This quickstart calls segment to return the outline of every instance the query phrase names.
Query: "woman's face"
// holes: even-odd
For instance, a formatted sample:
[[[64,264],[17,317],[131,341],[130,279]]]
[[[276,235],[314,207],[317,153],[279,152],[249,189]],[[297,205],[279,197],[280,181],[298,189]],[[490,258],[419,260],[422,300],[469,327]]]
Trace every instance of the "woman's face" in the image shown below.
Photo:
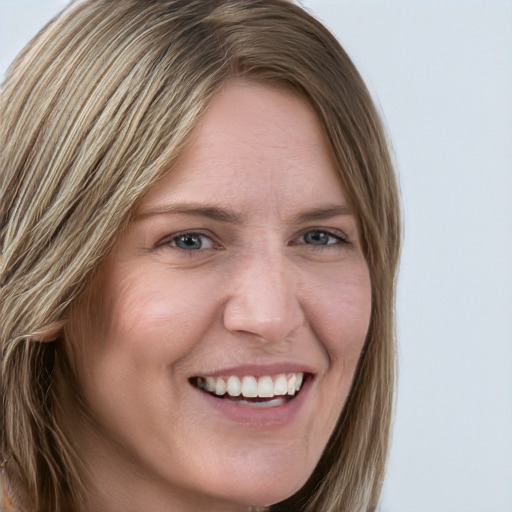
[[[92,502],[106,510],[234,511],[275,503],[293,494],[303,485],[315,467],[334,428],[348,394],[369,325],[371,297],[369,271],[361,249],[355,217],[338,182],[326,139],[311,107],[287,89],[233,80],[214,98],[177,165],[143,199],[132,223],[116,244],[91,286],[91,306],[80,322],[72,317],[69,329],[77,375],[95,425],[77,421],[74,426],[86,464],[92,466]]]

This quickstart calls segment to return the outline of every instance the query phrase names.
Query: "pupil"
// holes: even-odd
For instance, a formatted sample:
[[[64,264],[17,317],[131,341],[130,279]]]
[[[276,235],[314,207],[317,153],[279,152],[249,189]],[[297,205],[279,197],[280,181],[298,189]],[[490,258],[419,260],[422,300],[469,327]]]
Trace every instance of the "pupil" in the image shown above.
[[[328,243],[328,236],[326,233],[315,231],[311,232],[306,233],[305,238],[306,243],[308,243],[314,245],[327,245]]]
[[[202,248],[202,243],[200,237],[196,235],[181,235],[176,240],[176,245],[180,248],[187,250],[193,250]]]

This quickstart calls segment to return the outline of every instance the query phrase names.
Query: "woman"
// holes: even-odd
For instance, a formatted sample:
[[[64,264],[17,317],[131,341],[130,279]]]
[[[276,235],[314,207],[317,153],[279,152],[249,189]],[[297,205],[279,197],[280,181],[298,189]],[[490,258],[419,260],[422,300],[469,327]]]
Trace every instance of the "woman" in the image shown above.
[[[399,219],[396,184],[380,121],[363,82],[344,51],[323,26],[293,4],[278,0],[127,0],[85,0],[68,8],[41,31],[12,64],[3,87],[1,109],[1,319],[3,418],[2,432],[3,490],[15,509],[53,511],[240,511],[245,510],[368,511],[376,508],[387,454],[394,379],[393,316],[394,280],[399,248]]]

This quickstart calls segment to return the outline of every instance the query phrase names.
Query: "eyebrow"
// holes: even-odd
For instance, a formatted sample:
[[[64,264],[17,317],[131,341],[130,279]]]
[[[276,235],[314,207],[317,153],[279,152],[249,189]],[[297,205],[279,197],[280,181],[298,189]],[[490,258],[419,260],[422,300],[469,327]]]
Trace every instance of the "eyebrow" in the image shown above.
[[[137,221],[146,219],[158,215],[175,214],[190,215],[200,217],[206,217],[220,222],[231,223],[240,223],[242,219],[240,214],[227,207],[208,206],[192,203],[182,204],[179,203],[175,204],[168,204],[141,212],[135,215],[134,220]]]
[[[172,214],[190,215],[200,217],[204,217],[221,222],[234,224],[243,222],[242,215],[228,207],[214,206],[207,206],[200,204],[191,203],[183,204],[177,203],[175,204],[167,204],[141,212],[135,215],[134,221],[140,221],[154,216]],[[300,212],[291,219],[292,223],[300,223],[327,219],[338,216],[345,215],[354,215],[353,211],[345,205],[339,204],[332,204]]]
[[[344,215],[354,215],[354,213],[348,206],[340,204],[333,204],[301,212],[295,216],[292,220],[296,223],[300,223],[304,222],[329,219],[333,217]]]

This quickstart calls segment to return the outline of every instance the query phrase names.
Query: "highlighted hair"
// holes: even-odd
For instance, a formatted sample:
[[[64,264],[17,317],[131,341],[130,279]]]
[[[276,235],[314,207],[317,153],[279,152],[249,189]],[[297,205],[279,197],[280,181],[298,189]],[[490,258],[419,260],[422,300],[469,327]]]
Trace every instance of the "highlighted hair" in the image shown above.
[[[147,190],[173,166],[211,97],[231,78],[280,83],[292,88],[314,107],[332,147],[342,185],[356,212],[364,251],[371,274],[373,299],[371,325],[353,387],[334,433],[313,476],[300,492],[272,509],[322,512],[375,510],[380,492],[387,457],[395,375],[394,322],[395,274],[399,255],[400,233],[397,186],[381,122],[362,79],[341,46],[323,26],[297,6],[283,0],[81,0],[53,19],[24,49],[8,70],[0,98],[0,339],[2,354],[2,454],[13,482],[21,488],[28,508],[54,512],[70,508],[84,492],[81,464],[73,447],[76,441],[63,432],[55,379],[60,375],[73,385],[60,338],[69,306],[75,302]]]

